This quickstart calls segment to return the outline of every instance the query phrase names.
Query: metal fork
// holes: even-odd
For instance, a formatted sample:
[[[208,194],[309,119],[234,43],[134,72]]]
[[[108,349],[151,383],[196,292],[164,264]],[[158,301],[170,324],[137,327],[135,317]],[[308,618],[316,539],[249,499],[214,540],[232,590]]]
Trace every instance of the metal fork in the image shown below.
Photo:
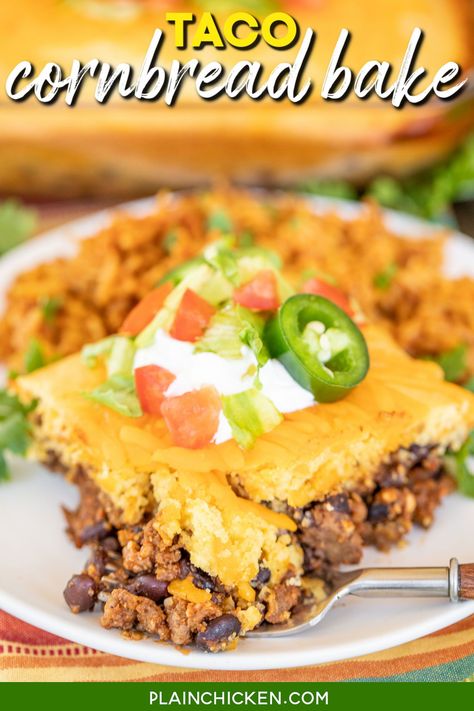
[[[294,610],[288,622],[273,625],[265,624],[247,633],[246,637],[281,637],[296,634],[313,628],[321,621],[337,602],[348,595],[354,595],[362,597],[431,597],[448,598],[453,602],[470,599],[474,599],[474,564],[459,565],[456,558],[452,558],[448,567],[365,568],[338,574],[336,586],[328,597],[321,601],[302,604]]]

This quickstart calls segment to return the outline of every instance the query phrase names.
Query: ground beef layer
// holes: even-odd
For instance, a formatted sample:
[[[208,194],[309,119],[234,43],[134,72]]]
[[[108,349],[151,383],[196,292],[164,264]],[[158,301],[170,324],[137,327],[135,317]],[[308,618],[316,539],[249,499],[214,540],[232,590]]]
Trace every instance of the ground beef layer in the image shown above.
[[[399,449],[381,466],[370,485],[328,497],[325,501],[314,503],[304,508],[287,510],[298,523],[298,537],[305,553],[305,573],[319,576],[328,581],[341,564],[356,564],[360,562],[364,545],[372,545],[384,551],[401,542],[415,523],[427,529],[432,524],[435,510],[444,496],[453,490],[455,484],[445,471],[442,449],[432,446],[423,446],[413,445],[410,449]]]
[[[74,613],[91,610],[98,605],[103,607],[101,622],[105,628],[116,628],[132,635],[149,634],[178,645],[195,644],[202,649],[214,652],[233,647],[238,636],[265,621],[273,624],[286,621],[303,596],[300,582],[289,569],[283,581],[273,585],[268,568],[262,567],[252,583],[256,596],[255,602],[247,603],[233,590],[190,563],[188,552],[177,544],[165,545],[154,526],[152,517],[133,527],[120,527],[120,516],[82,469],[78,468],[73,478],[81,493],[81,501],[76,511],[65,511],[69,534],[77,546],[90,545],[91,554],[83,572],[71,578],[64,592],[66,601]],[[357,564],[361,559],[364,545],[374,545],[384,551],[401,541],[415,523],[427,528],[431,525],[435,509],[454,485],[444,469],[442,451],[436,447],[414,445],[409,449],[400,449],[381,466],[372,483],[356,490],[341,492],[299,509],[285,508],[299,525],[295,535],[304,550],[306,574],[322,578],[329,588],[334,574],[342,564]],[[176,581],[182,581],[198,595],[176,594]],[[49,466],[61,470],[60,462],[51,455]]]
[[[69,579],[63,595],[73,613],[93,610],[97,606],[103,606],[101,622],[104,627],[120,629],[128,633],[147,633],[178,645],[194,644],[206,651],[220,651],[234,645],[237,637],[264,621],[275,623],[287,621],[292,608],[300,601],[302,593],[300,581],[290,568],[282,581],[275,585],[271,583],[269,570],[262,566],[251,584],[255,591],[255,601],[251,603],[241,599],[236,589],[228,587],[191,563],[187,551],[176,543],[170,546],[164,543],[154,525],[153,516],[139,526],[127,527],[114,526],[109,516],[110,508],[103,503],[103,496],[83,470],[78,469],[73,480],[81,492],[80,504],[75,511],[65,510],[69,535],[78,547],[89,546],[91,553],[83,571]],[[176,594],[176,580],[185,583],[184,592]],[[120,512],[113,512],[112,519],[117,520]]]

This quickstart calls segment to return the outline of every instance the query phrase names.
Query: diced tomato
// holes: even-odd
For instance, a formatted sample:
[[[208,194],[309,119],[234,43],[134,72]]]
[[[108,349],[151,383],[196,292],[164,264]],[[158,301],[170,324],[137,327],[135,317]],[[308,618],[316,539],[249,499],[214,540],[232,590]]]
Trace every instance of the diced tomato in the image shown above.
[[[133,308],[124,321],[118,333],[133,336],[138,335],[153,319],[163,305],[165,300],[173,288],[171,284],[165,283],[148,294]]]
[[[192,342],[197,340],[203,334],[216,310],[212,305],[193,291],[188,288],[184,294],[180,304],[173,324],[170,333],[172,337],[179,340]]]
[[[135,369],[135,384],[137,393],[143,412],[156,415],[161,415],[161,407],[164,401],[164,394],[175,378],[171,372],[157,365],[149,365]]]
[[[277,281],[274,273],[270,270],[262,270],[250,281],[237,289],[234,293],[234,301],[239,304],[252,310],[259,311],[269,311],[276,310],[279,306],[279,299]]]
[[[333,302],[349,315],[352,319],[354,317],[355,313],[346,294],[340,289],[317,278],[311,278],[304,284],[300,290],[301,293],[313,294],[321,296]]]
[[[219,415],[222,407],[220,398],[217,391],[214,387],[210,386],[186,393],[182,395],[165,399],[161,408],[161,412],[174,443],[178,446],[193,449],[198,449],[210,444],[217,431],[219,422]]]

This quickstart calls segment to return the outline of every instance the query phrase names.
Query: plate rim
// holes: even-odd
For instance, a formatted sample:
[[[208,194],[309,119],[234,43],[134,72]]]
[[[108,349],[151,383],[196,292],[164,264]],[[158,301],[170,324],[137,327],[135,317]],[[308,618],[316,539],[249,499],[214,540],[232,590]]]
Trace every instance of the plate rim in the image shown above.
[[[25,603],[16,601],[10,594],[0,589],[0,609],[25,622],[69,641],[74,644],[79,644],[104,653],[135,661],[173,667],[217,671],[236,671],[265,670],[284,668],[295,668],[336,662],[383,651],[415,640],[445,628],[474,614],[474,602],[449,603],[428,621],[421,621],[402,632],[385,633],[361,642],[349,642],[349,653],[344,653],[341,646],[331,653],[309,661],[308,657],[312,652],[305,649],[298,653],[293,651],[289,659],[280,639],[283,648],[268,654],[245,651],[243,655],[235,656],[232,652],[219,654],[208,654],[194,650],[186,654],[168,643],[156,643],[156,654],[147,646],[121,637],[117,630],[106,630],[99,625],[97,616],[97,630],[82,626],[73,616],[70,622],[65,622],[51,613],[39,610]],[[246,644],[251,643],[252,639],[246,639]]]
[[[338,661],[377,652],[412,641],[464,619],[474,613],[474,601],[452,606],[445,606],[430,617],[397,632],[386,633],[357,642],[349,641],[347,654],[340,647],[316,661],[307,658],[312,652],[304,648],[300,653],[293,653],[289,660],[283,648],[270,655],[245,651],[243,656],[228,654],[211,655],[193,650],[186,655],[169,645],[156,645],[156,653],[151,653],[148,648],[120,637],[117,631],[105,630],[98,624],[96,630],[83,625],[74,616],[67,622],[51,613],[18,599],[0,587],[0,609],[30,624],[75,643],[124,658],[167,666],[220,671],[245,671],[255,669],[291,668]],[[36,259],[45,247],[51,249],[51,258],[59,257],[59,245],[63,246],[65,255],[73,253],[76,242],[93,235],[121,213],[139,217],[149,214],[157,198],[152,196],[99,210],[40,234],[0,258],[0,278],[13,267],[13,273],[0,288],[0,311],[3,307],[4,295],[16,275],[36,264],[45,263],[49,259]],[[383,220],[393,232],[407,238],[420,238],[446,229],[405,213],[382,209]],[[362,203],[302,194],[303,198],[318,212],[335,211],[344,219],[350,219],[366,209]],[[474,243],[471,238],[456,230],[449,230],[449,241],[462,243],[474,252]],[[282,196],[289,191],[253,191]],[[180,191],[167,193],[166,199],[173,199]],[[17,268],[24,261],[24,267]],[[253,641],[248,638],[246,645]]]

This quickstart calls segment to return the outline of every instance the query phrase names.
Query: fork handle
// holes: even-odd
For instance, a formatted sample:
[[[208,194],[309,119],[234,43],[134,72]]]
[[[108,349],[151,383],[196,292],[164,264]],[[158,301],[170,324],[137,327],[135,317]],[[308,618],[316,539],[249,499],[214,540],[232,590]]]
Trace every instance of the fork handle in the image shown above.
[[[474,599],[474,564],[459,565],[457,560],[452,558],[449,567],[365,568],[347,585],[345,593],[366,597],[448,597],[454,602],[461,600]]]
[[[469,564],[464,564],[459,566],[459,583],[458,587],[459,591],[459,599],[474,599],[474,563]]]

